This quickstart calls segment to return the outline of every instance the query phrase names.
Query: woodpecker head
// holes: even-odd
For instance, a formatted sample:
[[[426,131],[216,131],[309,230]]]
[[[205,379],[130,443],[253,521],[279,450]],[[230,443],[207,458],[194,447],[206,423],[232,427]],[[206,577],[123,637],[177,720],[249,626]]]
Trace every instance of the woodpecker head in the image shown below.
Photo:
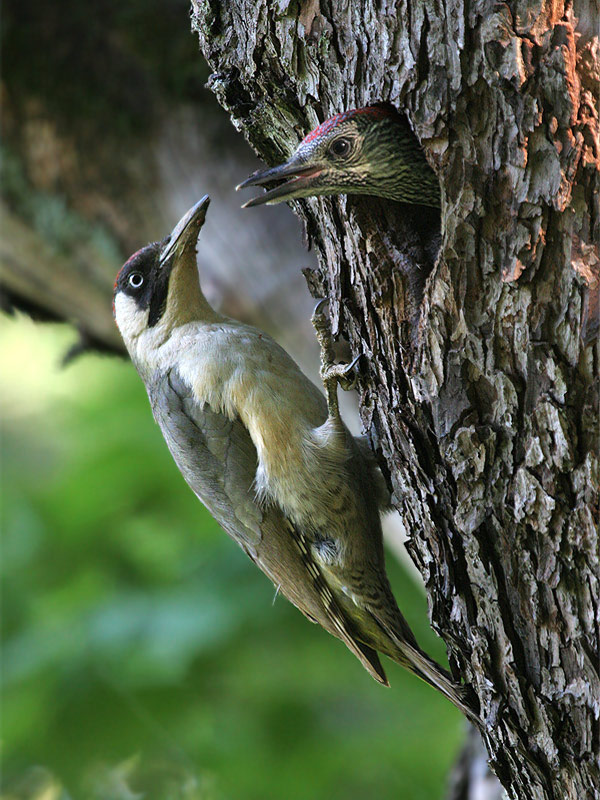
[[[306,136],[288,161],[278,166],[257,172],[236,187],[237,190],[250,186],[266,186],[274,182],[284,181],[264,194],[245,203],[244,208],[316,195],[353,194],[375,195],[401,202],[440,207],[439,184],[405,118],[394,110],[384,106],[371,106],[341,113],[327,120]]]
[[[164,339],[169,330],[197,317],[208,304],[201,293],[196,263],[196,244],[210,200],[206,195],[184,215],[170,234],[163,241],[150,244],[133,254],[120,270],[115,283],[113,299],[113,310],[116,322],[129,352],[133,358],[143,340],[156,334],[156,339]]]

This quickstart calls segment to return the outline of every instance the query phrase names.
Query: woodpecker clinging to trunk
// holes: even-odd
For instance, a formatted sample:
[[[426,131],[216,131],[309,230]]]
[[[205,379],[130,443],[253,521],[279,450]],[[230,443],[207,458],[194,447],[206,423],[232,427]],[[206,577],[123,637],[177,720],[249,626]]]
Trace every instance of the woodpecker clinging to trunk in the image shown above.
[[[374,195],[400,202],[436,207],[440,207],[440,194],[438,182],[405,118],[393,109],[386,106],[370,106],[340,113],[327,120],[306,136],[288,161],[275,167],[257,172],[236,187],[237,190],[250,186],[264,186],[279,181],[286,181],[244,204],[243,208],[318,195],[353,194]]]
[[[188,484],[227,532],[278,587],[308,617],[342,640],[377,681],[388,684],[376,650],[384,653],[438,689],[472,719],[476,719],[465,689],[421,650],[397,606],[386,577],[379,511],[388,502],[387,489],[365,441],[353,437],[342,422],[337,405],[337,382],[347,376],[348,368],[327,364],[330,347],[325,321],[318,310],[315,314],[317,334],[324,349],[322,369],[328,400],[304,375],[292,359],[267,334],[215,312],[201,293],[195,255],[197,238],[210,200],[205,196],[182,219],[163,242],[151,244],[134,254],[121,269],[115,285],[114,306],[116,320],[131,358],[145,384],[154,414],[172,455]]]

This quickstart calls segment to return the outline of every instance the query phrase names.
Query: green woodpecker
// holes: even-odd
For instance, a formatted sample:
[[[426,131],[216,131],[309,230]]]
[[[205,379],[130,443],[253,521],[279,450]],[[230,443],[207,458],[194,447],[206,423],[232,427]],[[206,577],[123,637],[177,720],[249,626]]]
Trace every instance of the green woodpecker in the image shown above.
[[[337,381],[348,379],[351,369],[323,361],[322,372],[328,400],[305,375],[287,353],[265,333],[214,311],[200,291],[195,248],[209,202],[207,196],[189,210],[166,239],[137,251],[122,268],[115,283],[114,306],[116,321],[133,362],[145,384],[154,415],[174,459],[187,483],[226,531],[275,584],[309,618],[343,641],[378,682],[388,685],[377,651],[387,655],[438,689],[472,719],[476,719],[467,691],[420,649],[392,594],[385,571],[380,511],[389,502],[386,486],[365,440],[353,437],[340,418],[337,403]],[[328,326],[319,309],[313,318],[325,354],[329,353]]]
[[[353,194],[374,195],[400,202],[436,207],[440,206],[439,184],[405,118],[394,110],[385,106],[370,106],[340,113],[325,121],[303,139],[294,153],[287,162],[269,169],[258,171],[236,187],[237,190],[254,185],[265,186],[275,182],[283,182],[244,204],[243,208],[318,195]]]

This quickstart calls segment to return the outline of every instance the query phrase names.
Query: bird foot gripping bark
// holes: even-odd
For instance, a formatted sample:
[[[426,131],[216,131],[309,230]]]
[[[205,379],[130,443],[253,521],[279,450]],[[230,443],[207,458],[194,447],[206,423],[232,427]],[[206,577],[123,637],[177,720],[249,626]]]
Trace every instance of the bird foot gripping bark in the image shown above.
[[[336,364],[330,324],[322,310],[327,301],[326,299],[321,299],[314,309],[311,321],[321,348],[321,356],[320,375],[326,391],[329,416],[333,418],[339,418],[339,410],[337,394],[337,387],[338,383],[346,392],[354,387],[357,379],[356,366],[360,358],[360,353],[350,364],[340,363]]]

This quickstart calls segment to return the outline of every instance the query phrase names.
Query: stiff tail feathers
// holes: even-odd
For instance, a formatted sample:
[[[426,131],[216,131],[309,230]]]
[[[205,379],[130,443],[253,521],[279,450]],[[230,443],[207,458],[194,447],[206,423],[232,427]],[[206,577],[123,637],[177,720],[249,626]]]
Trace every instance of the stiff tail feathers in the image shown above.
[[[395,644],[399,652],[396,661],[443,694],[475,725],[479,725],[481,722],[475,708],[474,696],[467,687],[457,684],[449,673],[420,649],[401,639],[380,617],[373,615],[379,625]]]

